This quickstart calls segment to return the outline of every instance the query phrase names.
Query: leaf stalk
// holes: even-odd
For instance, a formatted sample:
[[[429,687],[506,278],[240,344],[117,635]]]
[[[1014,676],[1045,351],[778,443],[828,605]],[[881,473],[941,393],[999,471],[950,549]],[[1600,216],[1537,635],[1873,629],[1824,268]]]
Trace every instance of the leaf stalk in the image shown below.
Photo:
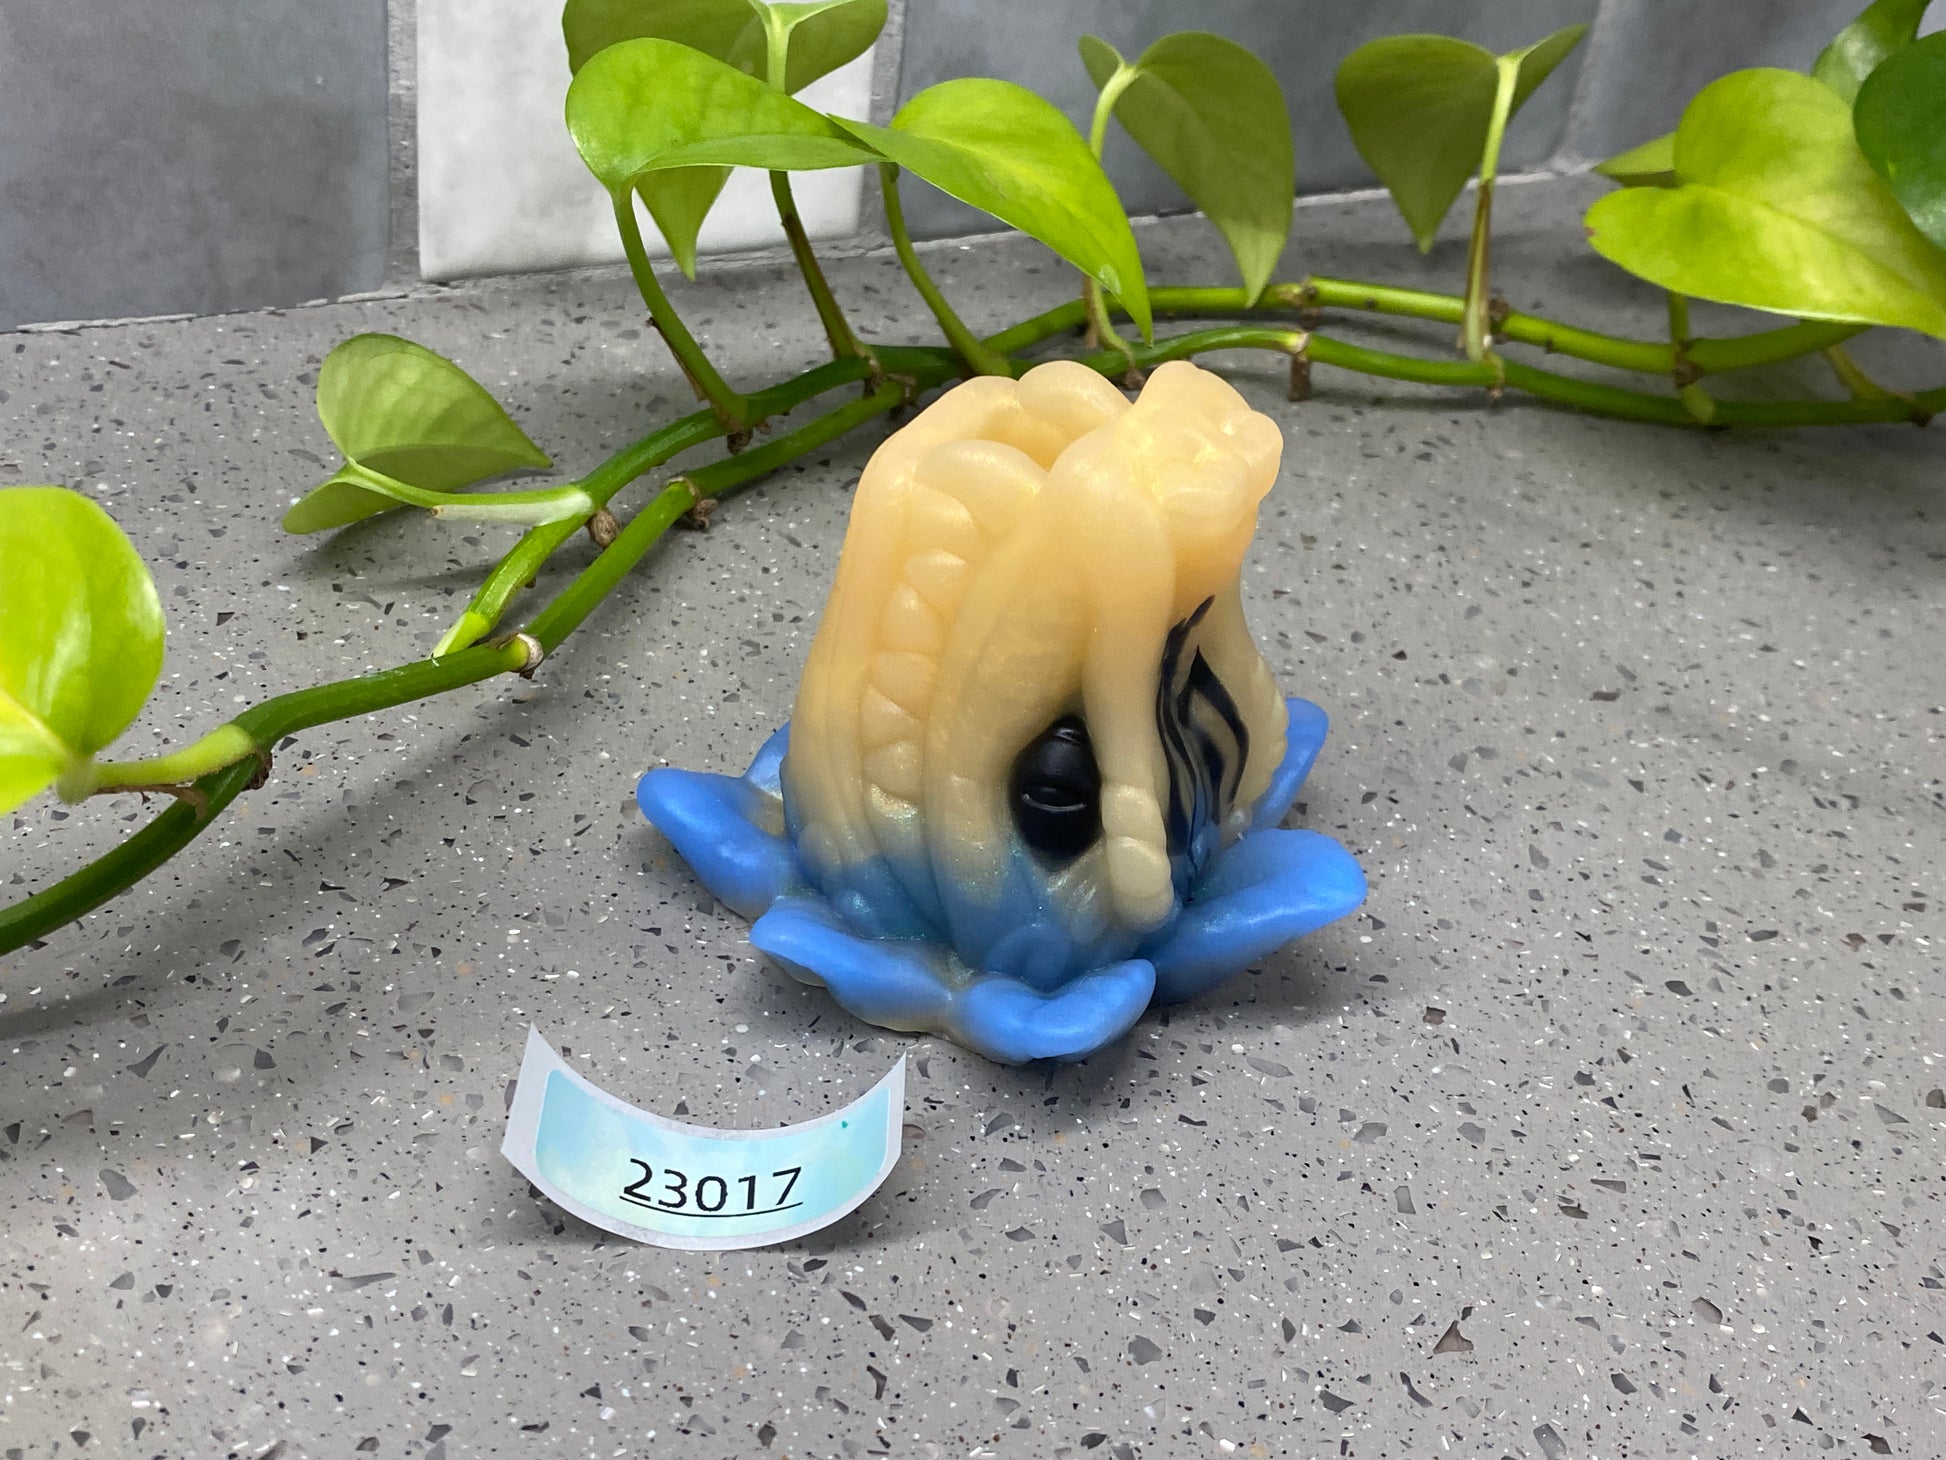
[[[898,258],[956,354],[971,374],[1014,374],[1004,354],[989,347],[968,329],[937,287],[919,259],[908,232],[896,181],[899,169],[892,163],[881,163],[879,171],[887,224]]]
[[[732,389],[715,369],[665,296],[649,259],[634,208],[632,190],[624,189],[613,194],[614,212],[629,268],[654,324],[698,395],[715,413],[734,444],[746,439],[761,419],[752,413],[748,398]]]

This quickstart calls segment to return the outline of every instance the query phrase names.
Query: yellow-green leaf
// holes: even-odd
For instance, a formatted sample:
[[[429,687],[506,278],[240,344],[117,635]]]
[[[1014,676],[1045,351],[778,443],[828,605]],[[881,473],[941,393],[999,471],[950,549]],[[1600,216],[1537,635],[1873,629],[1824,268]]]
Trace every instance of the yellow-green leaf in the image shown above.
[[[767,51],[764,11],[749,0],[568,0],[561,18],[572,72],[602,50],[626,40],[654,38],[679,42],[758,78],[764,76]],[[786,89],[792,94],[864,53],[881,32],[886,18],[886,0],[824,0],[820,3],[769,5],[790,36]]]
[[[37,486],[0,489],[0,815],[39,794],[68,768],[105,748],[129,725],[154,688],[163,659],[164,623],[150,573],[120,529],[93,500],[63,487]]]
[[[764,14],[747,0],[569,0],[562,17],[571,70],[576,71],[601,50],[628,40],[652,38],[678,42],[757,78],[766,74],[767,39]],[[885,0],[834,0],[823,4],[772,6],[787,35],[786,91],[794,92],[861,55],[883,29],[886,12]],[[724,166],[699,166],[646,173],[634,184],[684,275],[695,277],[697,241],[701,227],[731,171]]]
[[[885,157],[951,195],[1038,239],[1116,297],[1146,338],[1152,336],[1152,318],[1139,254],[1121,201],[1085,141],[1061,112],[1032,92],[1008,82],[980,77],[942,82],[912,97],[886,128],[846,120],[842,125]]]
[[[1913,42],[1930,0],[1875,0],[1825,47],[1814,64],[1812,76],[1832,88],[1847,105],[1854,101],[1864,80],[1889,56]]]
[[[1514,80],[1503,112],[1500,105],[1501,58],[1479,46],[1453,37],[1420,34],[1386,37],[1361,46],[1341,63],[1335,78],[1336,98],[1359,153],[1392,195],[1422,251],[1429,249],[1440,223],[1470,176],[1479,171],[1490,144],[1497,153],[1498,131],[1576,45],[1588,27],[1575,24],[1523,50],[1506,54]]]
[[[435,352],[396,336],[365,333],[340,343],[327,357],[318,375],[317,406],[322,425],[348,461],[422,489],[451,492],[519,468],[545,468],[551,463],[489,393],[461,369]],[[286,530],[304,534],[337,527],[401,506],[399,502],[336,476],[310,491],[285,514]]]
[[[1946,254],[1922,235],[1854,142],[1851,111],[1830,88],[1800,73],[1771,69],[1734,72],[1705,87],[1688,106],[1676,134],[1674,188],[1627,188],[1596,201],[1584,220],[1594,249],[1632,273],[1679,294],[1814,319],[1903,326],[1946,338]]]
[[[565,107],[569,129],[586,165],[612,193],[623,193],[657,170],[709,164],[791,170],[853,165],[876,159],[830,119],[731,66],[676,42],[643,38],[608,47],[583,66],[570,86]]]
[[[1670,132],[1616,155],[1597,165],[1593,170],[1625,186],[1672,186],[1674,181],[1675,132]]]

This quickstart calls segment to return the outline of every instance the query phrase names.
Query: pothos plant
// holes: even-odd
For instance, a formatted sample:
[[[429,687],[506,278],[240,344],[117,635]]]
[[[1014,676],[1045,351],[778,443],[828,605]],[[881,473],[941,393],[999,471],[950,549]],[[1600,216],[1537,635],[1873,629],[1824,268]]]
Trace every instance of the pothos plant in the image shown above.
[[[1588,209],[1586,235],[1598,254],[1669,292],[1667,339],[1628,338],[1512,310],[1490,290],[1491,209],[1506,124],[1582,39],[1579,25],[1502,56],[1444,35],[1393,36],[1359,47],[1337,70],[1336,98],[1359,151],[1385,185],[1423,251],[1467,184],[1477,177],[1464,279],[1453,295],[1322,276],[1273,281],[1291,223],[1295,180],[1289,112],[1262,60],[1215,34],[1170,34],[1131,59],[1091,36],[1078,49],[1099,96],[1085,137],[1047,100],[1000,79],[957,78],[918,93],[884,126],[816,111],[794,93],[864,52],[885,22],[886,0],[568,0],[562,24],[572,70],[565,120],[585,163],[609,193],[629,266],[653,323],[702,403],[695,413],[657,425],[579,480],[539,489],[473,491],[487,480],[550,463],[488,392],[450,361],[396,336],[358,335],[329,354],[317,381],[318,413],[344,462],[287,512],[286,529],[308,534],[403,508],[521,528],[428,659],[272,697],[173,753],[125,762],[101,757],[139,713],[162,667],[164,621],[150,574],[118,527],[86,496],[50,485],[0,491],[0,813],[53,788],[68,802],[106,793],[166,792],[176,803],[94,863],[0,911],[0,953],[39,939],[152,872],[265,775],[283,737],[507,673],[531,675],[679,518],[958,377],[1017,373],[1085,330],[1076,359],[1130,382],[1158,362],[1253,348],[1289,359],[1292,397],[1308,395],[1312,366],[1483,392],[1522,391],[1559,406],[1661,425],[1765,426],[1917,421],[1946,406],[1946,387],[1907,395],[1875,385],[1845,353],[1844,341],[1873,325],[1946,337],[1946,33],[1916,38],[1927,0],[1877,0],[1823,50],[1811,72],[1741,70],[1705,86],[1668,133],[1600,166],[1620,186]],[[832,358],[798,376],[749,391],[726,380],[685,327],[648,256],[636,206],[645,206],[683,274],[695,275],[697,232],[733,167],[762,169]],[[967,327],[926,271],[902,217],[899,175],[905,171],[1037,239],[1080,271],[1074,300],[982,338]],[[876,170],[892,244],[944,343],[861,340],[821,270],[792,199],[794,173],[855,166]],[[1229,245],[1238,283],[1150,286],[1125,212],[1099,162],[1108,127],[1117,123],[1174,179]],[[1720,401],[1706,387],[1712,375],[1822,352],[1848,399]],[[1321,327],[1326,311],[1371,311],[1459,327],[1456,352],[1397,353],[1349,343]],[[585,528],[600,550],[563,591],[522,619],[513,603],[546,561]],[[1732,338],[1693,337],[1686,318],[1690,297],[1771,311],[1793,322]],[[623,526],[616,496],[685,450],[721,439],[722,458],[662,481]],[[1656,389],[1564,374],[1509,352],[1526,345],[1648,378]],[[1156,315],[1222,321],[1158,335]]]

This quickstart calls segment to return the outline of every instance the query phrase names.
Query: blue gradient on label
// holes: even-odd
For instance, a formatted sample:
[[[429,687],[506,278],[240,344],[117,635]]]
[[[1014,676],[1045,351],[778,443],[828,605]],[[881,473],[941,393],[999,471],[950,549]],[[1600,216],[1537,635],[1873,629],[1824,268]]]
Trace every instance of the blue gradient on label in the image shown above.
[[[855,1208],[882,1180],[896,1159],[903,1080],[888,1076],[851,1106],[803,1125],[756,1131],[722,1131],[674,1122],[634,1109],[585,1082],[555,1058],[545,1065],[522,1070],[524,1076],[542,1075],[539,1092],[519,1091],[518,1104],[534,1103],[530,1162],[510,1148],[507,1153],[547,1194],[592,1222],[648,1242],[666,1237],[672,1245],[753,1246],[814,1230]]]

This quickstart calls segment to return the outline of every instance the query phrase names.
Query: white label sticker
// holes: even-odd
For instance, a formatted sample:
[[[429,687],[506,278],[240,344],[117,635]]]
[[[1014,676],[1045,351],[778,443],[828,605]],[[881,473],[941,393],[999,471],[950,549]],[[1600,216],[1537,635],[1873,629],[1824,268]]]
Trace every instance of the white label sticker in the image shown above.
[[[722,1130],[671,1120],[636,1108],[594,1085],[571,1069],[531,1026],[502,1148],[502,1154],[553,1202],[598,1227],[644,1243],[691,1250],[745,1249],[786,1241],[826,1226],[854,1210],[882,1183],[899,1159],[903,1119],[905,1058],[856,1102],[801,1125],[759,1130]]]

